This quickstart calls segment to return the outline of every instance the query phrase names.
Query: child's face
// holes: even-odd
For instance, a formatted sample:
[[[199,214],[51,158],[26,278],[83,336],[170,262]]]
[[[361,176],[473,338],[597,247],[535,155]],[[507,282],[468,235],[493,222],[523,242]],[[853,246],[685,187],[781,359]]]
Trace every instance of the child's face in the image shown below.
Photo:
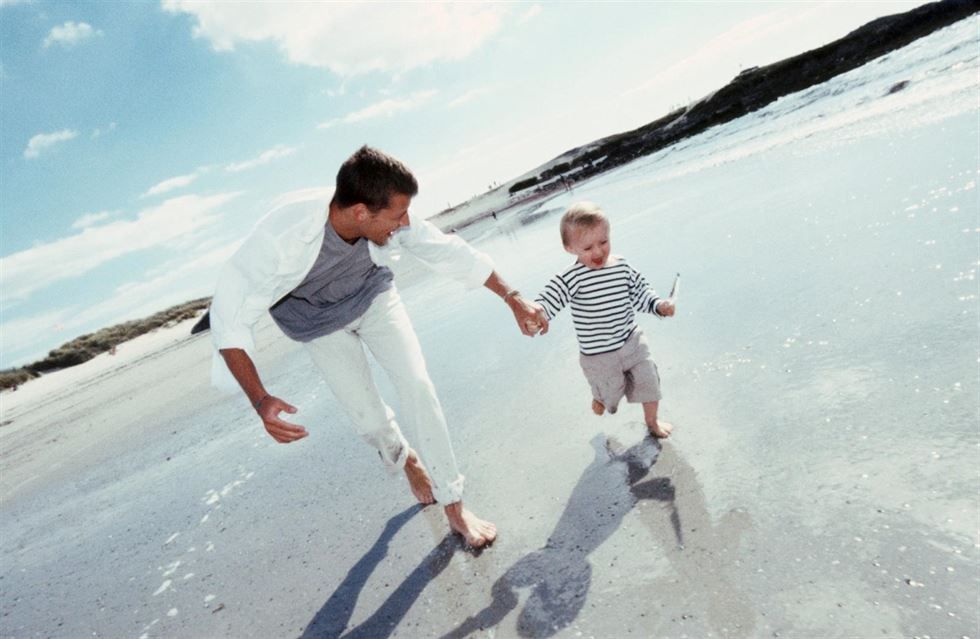
[[[596,269],[604,267],[608,260],[611,247],[609,237],[609,223],[604,221],[590,227],[574,229],[571,234],[569,245],[565,246],[566,251],[576,256],[578,261],[589,268]]]

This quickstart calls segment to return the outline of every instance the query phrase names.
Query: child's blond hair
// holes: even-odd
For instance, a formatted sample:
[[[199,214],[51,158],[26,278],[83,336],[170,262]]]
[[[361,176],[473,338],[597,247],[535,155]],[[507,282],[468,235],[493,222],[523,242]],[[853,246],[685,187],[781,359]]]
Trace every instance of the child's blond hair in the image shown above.
[[[560,229],[561,238],[564,246],[570,247],[573,230],[590,229],[601,223],[609,223],[602,210],[597,204],[589,201],[582,201],[571,205],[561,218]]]

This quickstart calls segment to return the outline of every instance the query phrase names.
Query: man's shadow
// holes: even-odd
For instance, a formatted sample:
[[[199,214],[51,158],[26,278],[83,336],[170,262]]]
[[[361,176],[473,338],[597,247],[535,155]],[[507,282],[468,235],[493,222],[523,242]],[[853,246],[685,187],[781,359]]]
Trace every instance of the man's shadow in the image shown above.
[[[304,630],[301,639],[321,639],[341,637],[383,638],[389,636],[413,605],[428,583],[441,573],[449,564],[460,543],[453,535],[447,535],[419,564],[375,612],[368,619],[345,633],[359,596],[368,579],[387,554],[390,543],[401,528],[424,507],[416,504],[390,519],[375,544],[350,570],[345,578]]]
[[[617,530],[626,514],[641,500],[662,504],[656,512],[644,511],[642,521],[652,532],[675,572],[689,578],[691,590],[676,594],[686,601],[689,594],[705,602],[709,625],[719,631],[727,622],[718,613],[737,616],[735,627],[750,631],[754,622],[747,599],[734,586],[735,580],[729,577],[731,556],[712,552],[712,565],[700,565],[701,545],[737,547],[748,520],[747,514],[733,511],[714,526],[694,471],[674,449],[649,437],[627,449],[601,435],[591,441],[596,454],[593,462],[584,470],[554,530],[544,547],[521,558],[494,583],[490,605],[466,619],[445,638],[464,637],[496,626],[518,606],[518,589],[531,589],[517,620],[517,631],[521,637],[550,637],[571,624],[582,610],[590,588],[592,571],[588,557]],[[658,472],[656,476],[644,481],[656,461]],[[686,542],[695,547],[696,553],[685,552]],[[685,542],[685,529],[693,533],[691,541]],[[682,512],[690,522],[682,523]]]

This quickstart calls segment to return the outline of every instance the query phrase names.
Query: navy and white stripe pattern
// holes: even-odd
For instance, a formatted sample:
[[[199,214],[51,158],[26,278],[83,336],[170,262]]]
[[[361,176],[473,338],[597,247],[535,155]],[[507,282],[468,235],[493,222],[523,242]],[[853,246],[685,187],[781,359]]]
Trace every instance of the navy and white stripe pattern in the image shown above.
[[[654,313],[655,306],[660,299],[649,286],[641,274],[630,266],[621,256],[610,256],[606,266],[600,269],[591,269],[577,261],[550,280],[536,300],[543,306],[550,322],[566,305],[570,305],[580,351],[584,354],[591,355],[614,351],[621,348],[636,328],[635,311]]]

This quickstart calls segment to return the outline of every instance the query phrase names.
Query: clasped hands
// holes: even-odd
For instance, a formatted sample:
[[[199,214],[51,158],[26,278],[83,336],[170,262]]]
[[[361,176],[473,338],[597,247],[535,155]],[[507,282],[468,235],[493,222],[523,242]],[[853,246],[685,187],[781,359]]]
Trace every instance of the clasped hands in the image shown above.
[[[548,319],[543,307],[540,304],[526,300],[517,293],[507,300],[513,312],[519,328],[523,334],[532,337],[539,333],[543,334],[548,332]]]

